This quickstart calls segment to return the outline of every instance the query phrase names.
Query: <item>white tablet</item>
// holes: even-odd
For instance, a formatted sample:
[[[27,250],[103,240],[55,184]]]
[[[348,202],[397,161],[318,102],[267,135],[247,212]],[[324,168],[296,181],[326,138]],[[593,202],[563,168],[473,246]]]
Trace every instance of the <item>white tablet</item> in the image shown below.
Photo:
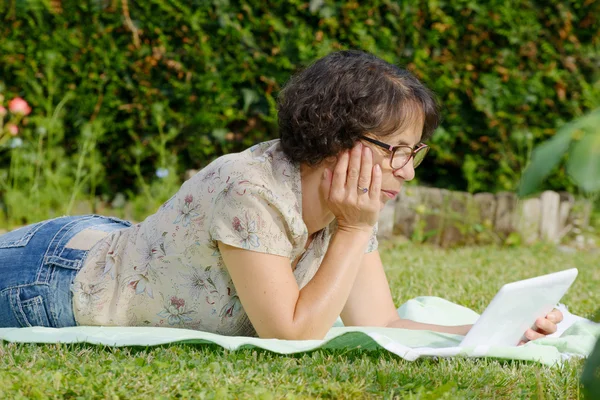
[[[502,287],[460,344],[461,347],[485,345],[490,346],[515,346],[519,343],[527,329],[533,326],[537,318],[545,316],[555,307],[574,281],[578,273],[577,268],[567,270],[507,284]]]

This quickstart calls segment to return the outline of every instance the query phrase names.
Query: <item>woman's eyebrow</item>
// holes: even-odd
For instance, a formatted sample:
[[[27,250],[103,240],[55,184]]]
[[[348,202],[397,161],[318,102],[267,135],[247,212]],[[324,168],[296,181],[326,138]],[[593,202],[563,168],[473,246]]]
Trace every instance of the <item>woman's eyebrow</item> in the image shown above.
[[[399,140],[397,144],[396,143],[397,147],[399,145],[403,145],[413,147],[417,146],[416,145],[412,145],[408,142],[405,140],[401,140],[403,139]]]

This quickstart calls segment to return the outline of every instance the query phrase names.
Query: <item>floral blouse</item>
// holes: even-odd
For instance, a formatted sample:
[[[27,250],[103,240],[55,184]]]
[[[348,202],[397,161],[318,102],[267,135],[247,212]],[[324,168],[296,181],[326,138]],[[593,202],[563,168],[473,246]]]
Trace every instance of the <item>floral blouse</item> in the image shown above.
[[[236,247],[288,257],[291,262],[301,255],[293,273],[300,288],[304,287],[314,276],[322,260],[335,227],[335,223],[317,233],[305,252],[308,233],[302,218],[301,179],[299,165],[289,161],[282,151],[278,139],[256,145],[240,153],[221,156],[183,184],[178,192],[142,223],[111,233],[92,247],[73,283],[73,305],[77,325],[132,326],[159,326],[188,328],[226,335],[256,336],[255,331],[244,310],[217,247],[217,241]],[[377,249],[376,228],[366,252]]]

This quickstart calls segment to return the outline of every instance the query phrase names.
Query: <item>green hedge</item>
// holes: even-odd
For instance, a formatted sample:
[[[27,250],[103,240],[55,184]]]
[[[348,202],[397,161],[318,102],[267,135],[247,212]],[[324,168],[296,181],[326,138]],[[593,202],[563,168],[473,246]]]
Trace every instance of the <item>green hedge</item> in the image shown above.
[[[264,0],[131,0],[127,3],[120,0],[8,0],[0,3],[0,86],[6,96],[22,95],[33,107],[33,115],[61,117],[65,138],[54,142],[68,156],[81,148],[76,144],[91,120],[100,132],[96,143],[103,171],[94,191],[111,195],[126,188],[135,190],[140,175],[149,180],[160,166],[182,173],[185,169],[199,168],[225,152],[240,150],[257,141],[277,137],[275,99],[278,91],[294,71],[333,50],[351,48],[365,49],[393,63],[406,66],[440,95],[446,120],[432,142],[433,155],[420,172],[419,180],[442,187],[473,191],[513,189],[534,145],[553,134],[558,126],[600,104],[600,2],[591,0],[492,0],[485,2],[469,0],[398,1]],[[546,185],[552,188],[571,187],[562,169],[556,171]],[[8,168],[10,150],[0,150],[0,168]]]

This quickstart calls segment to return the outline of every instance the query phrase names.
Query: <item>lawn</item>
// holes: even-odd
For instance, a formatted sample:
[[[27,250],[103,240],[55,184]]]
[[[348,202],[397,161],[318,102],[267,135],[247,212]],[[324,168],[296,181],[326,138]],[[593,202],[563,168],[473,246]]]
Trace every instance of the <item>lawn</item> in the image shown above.
[[[114,348],[86,345],[18,345],[3,343],[0,347],[0,398],[283,398],[394,398],[532,398],[559,399],[580,397],[579,377],[584,362],[572,360],[562,368],[552,368],[532,363],[501,361],[489,359],[428,359],[408,362],[385,351],[319,351],[293,356],[283,356],[255,350],[226,351],[215,345],[174,345],[151,348]],[[598,253],[562,253],[549,246],[541,245],[528,248],[500,248],[492,247],[443,250],[408,243],[397,245],[382,243],[380,248],[397,305],[419,295],[441,296],[481,312],[502,283],[573,267],[579,268],[580,276],[563,300],[575,314],[592,318],[600,302]]]

